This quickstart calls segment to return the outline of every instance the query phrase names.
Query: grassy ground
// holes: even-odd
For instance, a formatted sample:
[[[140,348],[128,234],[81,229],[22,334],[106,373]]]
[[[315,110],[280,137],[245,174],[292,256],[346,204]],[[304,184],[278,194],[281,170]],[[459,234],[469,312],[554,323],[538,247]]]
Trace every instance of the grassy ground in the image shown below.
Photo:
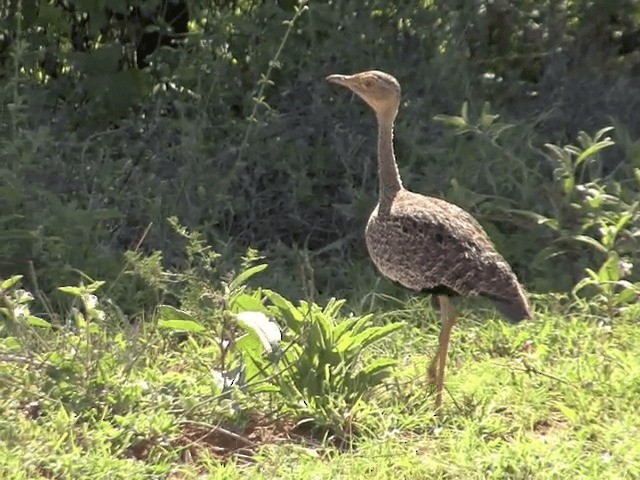
[[[152,326],[124,328],[95,335],[89,345],[65,333],[22,332],[23,344],[47,346],[49,353],[33,364],[26,358],[34,358],[5,338],[0,365],[0,479],[56,478],[220,478],[309,479],[374,478],[378,479],[489,478],[640,478],[640,361],[640,331],[637,327],[640,309],[636,306],[610,321],[545,312],[546,300],[539,301],[536,321],[512,327],[492,318],[491,311],[463,312],[459,326],[454,330],[443,410],[436,417],[433,410],[433,395],[426,381],[426,366],[437,342],[437,320],[427,303],[414,302],[375,320],[406,320],[406,327],[376,346],[375,355],[387,354],[401,361],[392,378],[352,412],[353,437],[342,444],[311,436],[285,417],[273,420],[270,398],[221,398],[213,394],[210,364],[214,349],[207,340],[177,339]]]

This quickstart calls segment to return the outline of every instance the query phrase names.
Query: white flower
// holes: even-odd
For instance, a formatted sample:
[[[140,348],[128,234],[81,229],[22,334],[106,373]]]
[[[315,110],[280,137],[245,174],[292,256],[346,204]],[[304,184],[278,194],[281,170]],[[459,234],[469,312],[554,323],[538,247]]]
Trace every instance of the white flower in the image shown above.
[[[279,328],[277,324],[269,319],[264,313],[255,311],[246,311],[238,313],[237,317],[241,325],[249,329],[257,334],[264,347],[267,352],[271,353],[276,345],[277,346],[282,339],[282,336]]]

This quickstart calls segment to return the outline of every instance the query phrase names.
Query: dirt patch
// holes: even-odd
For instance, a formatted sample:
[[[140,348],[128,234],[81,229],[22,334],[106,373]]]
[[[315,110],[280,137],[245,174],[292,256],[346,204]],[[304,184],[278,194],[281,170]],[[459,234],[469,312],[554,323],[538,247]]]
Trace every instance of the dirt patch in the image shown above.
[[[558,433],[563,429],[567,427],[567,422],[559,420],[552,418],[541,420],[535,423],[533,427],[533,433],[538,439],[545,440]]]
[[[270,418],[258,415],[254,415],[244,428],[240,428],[220,425],[215,427],[193,422],[185,424],[182,429],[182,436],[174,442],[175,446],[185,448],[184,456],[186,461],[194,459],[204,450],[223,460],[233,456],[249,460],[261,446],[289,443],[307,446],[313,448],[319,447],[319,441],[313,437],[311,430],[289,418]]]

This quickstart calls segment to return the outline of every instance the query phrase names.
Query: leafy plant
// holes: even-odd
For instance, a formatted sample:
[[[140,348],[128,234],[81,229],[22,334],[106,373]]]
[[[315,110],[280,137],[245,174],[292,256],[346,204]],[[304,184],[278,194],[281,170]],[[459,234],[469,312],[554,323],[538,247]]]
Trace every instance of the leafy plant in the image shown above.
[[[33,295],[29,292],[18,287],[22,277],[21,275],[16,275],[4,280],[0,280],[0,314],[3,320],[0,330],[0,334],[6,328],[14,332],[17,330],[26,326],[51,328],[51,324],[43,319],[32,314],[29,305],[33,300]]]
[[[600,261],[598,268],[585,267],[586,276],[577,282],[572,292],[575,296],[589,292],[590,304],[601,306],[610,318],[614,316],[617,309],[638,300],[640,292],[640,283],[633,283],[625,279],[632,274],[634,262],[638,260],[637,249],[640,236],[640,202],[637,198],[626,199],[621,186],[613,177],[612,173],[606,174],[599,153],[614,144],[613,140],[605,135],[613,129],[609,126],[598,131],[593,138],[581,131],[578,137],[578,145],[568,145],[561,147],[550,144],[546,145],[550,152],[550,159],[555,163],[554,176],[561,188],[561,195],[555,199],[556,218],[545,222],[559,233],[558,244],[572,243],[577,246],[587,246],[589,263]],[[546,249],[543,254],[550,258],[567,252],[564,248],[555,245]],[[635,169],[637,185],[634,190],[640,190],[640,171]]]
[[[302,301],[297,307],[275,292],[267,290],[264,294],[271,304],[269,311],[284,321],[286,325],[280,374],[275,376],[272,382],[282,393],[289,407],[296,410],[303,406],[303,412],[310,416],[315,423],[327,426],[337,432],[344,433],[350,422],[354,420],[352,416],[361,399],[365,399],[389,374],[396,361],[387,357],[372,359],[370,354],[366,354],[371,346],[403,327],[403,323],[391,323],[381,326],[371,326],[372,315],[342,317],[339,312],[346,301],[331,299],[325,307]]]

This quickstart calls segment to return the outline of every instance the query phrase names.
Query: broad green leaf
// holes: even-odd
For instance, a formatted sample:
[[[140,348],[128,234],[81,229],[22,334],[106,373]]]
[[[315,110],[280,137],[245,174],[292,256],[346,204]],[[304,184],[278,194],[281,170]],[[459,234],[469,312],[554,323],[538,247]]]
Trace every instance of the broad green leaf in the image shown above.
[[[243,353],[248,354],[255,358],[261,357],[265,352],[264,346],[259,337],[255,332],[248,332],[238,338],[235,342],[235,346],[237,350]]]
[[[355,340],[357,344],[360,344],[363,348],[379,340],[404,327],[404,323],[396,322],[384,326],[376,327],[372,327],[357,335]]]
[[[354,326],[353,325],[352,332],[353,334],[357,334],[361,332],[368,324],[370,324],[373,317],[373,314],[369,314],[362,316]]]
[[[464,101],[461,107],[461,118],[463,119],[465,123],[468,123],[469,122],[468,111],[468,102],[466,101]]]
[[[621,305],[622,304],[630,303],[634,303],[640,301],[640,286],[636,287],[632,285],[629,287],[625,288],[615,296],[614,303]]]
[[[10,289],[16,285],[23,277],[22,275],[15,275],[3,281],[0,285],[0,291],[6,291]]]
[[[371,362],[362,369],[362,372],[368,375],[373,375],[381,371],[397,365],[397,361],[393,359],[389,358],[380,358]]]
[[[263,343],[255,332],[249,332],[242,336],[235,341],[235,347],[243,357],[244,361],[244,368],[245,378],[249,381],[259,380],[264,377],[264,368],[267,364],[262,359],[265,352]]]
[[[336,316],[347,301],[343,299],[339,300],[334,299],[336,298],[331,298],[327,303],[327,304],[323,310],[324,314],[331,318]]]
[[[38,317],[34,316],[28,316],[26,320],[29,325],[36,327],[51,328],[52,326],[50,323]]]
[[[362,317],[354,317],[345,319],[338,324],[334,329],[334,336],[336,340],[339,340],[342,336],[344,334],[351,331],[356,323],[361,320]]]
[[[447,115],[440,114],[433,117],[434,121],[435,121],[454,127],[458,129],[467,129],[471,127],[463,118],[459,116],[455,116]]]
[[[606,262],[603,264],[598,272],[598,276],[601,281],[606,281],[617,282],[619,279],[619,272],[620,260],[618,254],[615,252],[611,252]]]
[[[504,209],[505,213],[514,214],[512,215],[520,216],[533,221],[539,225],[544,225],[554,230],[558,230],[559,226],[558,220],[554,218],[550,218],[535,212],[526,210],[516,209]]]
[[[573,295],[578,295],[579,292],[585,288],[589,286],[592,286],[597,285],[597,281],[592,278],[586,277],[581,280],[573,287],[572,292]]]
[[[4,339],[2,343],[4,351],[11,351],[20,350],[24,349],[22,344],[17,338],[13,337],[9,337]]]
[[[633,217],[632,213],[626,212],[628,213],[623,214],[616,224],[614,228],[614,231],[616,234],[620,232]]]
[[[185,320],[192,321],[197,323],[197,319],[189,313],[183,310],[181,310],[169,305],[159,305],[156,310],[156,314],[160,320]]]
[[[64,293],[70,294],[71,295],[80,297],[83,295],[84,291],[82,288],[73,286],[64,286],[62,287],[58,287],[58,290]]]
[[[598,273],[593,270],[589,268],[585,268],[586,273],[594,280],[597,281],[599,281],[599,277]]]
[[[490,114],[490,102],[485,102],[483,108],[479,121],[479,125],[482,129],[486,129],[494,123],[501,115],[495,114]]]
[[[268,265],[266,264],[259,264],[261,265],[256,265],[245,270],[232,280],[228,287],[233,290],[244,284],[250,278],[258,273],[259,273],[266,269]]]
[[[106,283],[103,281],[95,281],[85,287],[85,288],[87,291],[92,293],[96,291]]]
[[[291,302],[276,292],[269,290],[264,290],[265,296],[269,299],[272,304],[278,308],[289,323],[289,327],[294,328],[294,323],[303,322],[304,316],[301,311],[296,308]]]
[[[616,144],[611,139],[607,137],[607,138],[591,146],[585,150],[579,155],[575,161],[575,165],[578,166],[585,160],[589,157],[606,148]]]
[[[593,238],[585,235],[576,235],[571,237],[569,237],[573,240],[588,244],[589,245],[606,254],[607,250],[603,245]]]
[[[563,179],[563,192],[567,195],[571,193],[574,190],[575,186],[575,180],[572,174],[568,176]]]
[[[200,333],[206,330],[204,326],[197,322],[192,320],[181,320],[177,319],[169,320],[164,320],[160,319],[158,323],[158,327],[179,331],[192,332],[196,333]]]
[[[608,126],[601,129],[595,134],[594,139],[595,142],[599,142],[604,135],[609,132],[615,129],[614,128],[613,126]]]
[[[257,311],[265,313],[269,312],[268,308],[262,303],[261,299],[253,295],[243,293],[236,296],[230,303],[230,309],[235,313],[246,311]]]
[[[560,402],[556,402],[555,405],[565,416],[570,422],[575,424],[579,422],[580,417],[579,413],[564,404]]]

